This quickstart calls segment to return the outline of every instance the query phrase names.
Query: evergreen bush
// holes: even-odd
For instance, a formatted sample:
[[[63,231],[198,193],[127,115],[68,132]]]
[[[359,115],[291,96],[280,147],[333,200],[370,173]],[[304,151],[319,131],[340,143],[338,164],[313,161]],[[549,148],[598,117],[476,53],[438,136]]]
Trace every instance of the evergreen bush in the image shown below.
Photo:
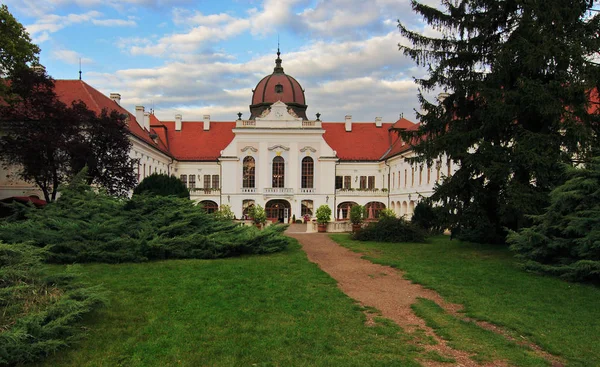
[[[173,175],[159,174],[154,173],[144,178],[134,190],[133,195],[146,194],[164,196],[168,196],[173,195],[182,198],[189,198],[190,196],[189,191],[184,183],[179,179]]]
[[[434,207],[429,200],[421,200],[415,207],[411,222],[421,228],[430,233],[441,233],[443,229],[443,223],[442,216],[443,208],[439,207]]]
[[[600,157],[596,157],[586,168],[579,168],[567,167],[568,180],[562,185],[553,190],[550,195],[551,204],[542,215],[532,217],[534,223],[531,227],[525,228],[518,232],[511,232],[508,237],[511,248],[523,260],[526,269],[555,275],[568,280],[579,281],[588,281],[600,283]]]
[[[82,182],[75,181],[62,191],[61,197],[41,210],[26,209],[26,220],[16,221],[6,221],[0,225],[0,240],[10,243],[28,242],[38,247],[47,247],[46,261],[53,263],[72,263],[95,262],[116,263],[178,258],[218,258],[248,254],[270,253],[284,249],[289,241],[281,234],[286,226],[272,226],[261,232],[255,228],[239,226],[231,220],[219,220],[189,200],[171,196],[136,195],[128,201],[111,197],[102,192],[96,192]]]
[[[384,217],[378,221],[370,223],[360,231],[353,233],[353,239],[363,241],[390,242],[425,242],[426,233],[420,228],[402,218],[396,218]]]
[[[49,276],[44,272],[42,261],[45,257],[45,250],[28,244],[6,244],[0,242],[0,309],[0,365],[9,366],[37,361],[61,348],[70,344],[82,336],[82,328],[76,325],[81,317],[105,303],[104,291],[99,287],[87,287],[77,281],[74,267],[67,268],[67,273],[60,273]]]

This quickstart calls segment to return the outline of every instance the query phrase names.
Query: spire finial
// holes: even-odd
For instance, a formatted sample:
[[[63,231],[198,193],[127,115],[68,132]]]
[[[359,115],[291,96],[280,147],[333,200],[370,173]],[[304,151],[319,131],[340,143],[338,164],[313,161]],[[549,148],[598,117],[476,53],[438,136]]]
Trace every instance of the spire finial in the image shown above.
[[[82,73],[81,62],[81,58],[79,58],[79,80],[82,80]]]
[[[284,73],[283,68],[281,65],[282,61],[280,57],[281,53],[280,53],[279,34],[278,36],[278,45],[277,54],[276,65],[274,69],[274,73]]]

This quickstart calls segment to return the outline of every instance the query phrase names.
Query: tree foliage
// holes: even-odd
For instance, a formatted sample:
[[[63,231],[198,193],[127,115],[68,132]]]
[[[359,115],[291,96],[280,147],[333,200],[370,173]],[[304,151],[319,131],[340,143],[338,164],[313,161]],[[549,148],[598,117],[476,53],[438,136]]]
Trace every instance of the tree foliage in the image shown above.
[[[420,228],[402,218],[390,217],[385,216],[378,221],[370,223],[365,227],[353,234],[353,239],[363,241],[392,242],[425,242],[426,233]]]
[[[92,189],[85,181],[83,172],[62,191],[60,198],[41,209],[26,208],[25,220],[11,220],[0,224],[0,239],[8,243],[27,242],[39,247],[46,247],[48,251],[47,261],[54,263],[104,262],[108,263],[135,262],[164,259],[195,258],[210,259],[237,256],[245,254],[261,254],[282,251],[287,245],[289,240],[281,234],[287,226],[271,226],[262,231],[252,227],[241,226],[232,221],[216,219],[190,200],[173,196],[136,195],[130,200],[120,199]]]
[[[7,5],[1,4],[0,7],[0,78],[12,75],[13,71],[25,68],[30,64],[34,64],[38,62],[38,55],[40,51],[39,47],[31,42],[30,36],[26,31],[22,24],[17,21],[9,11]]]
[[[598,86],[600,75],[598,64],[593,61],[600,48],[600,16],[588,11],[591,2],[584,0],[552,0],[544,1],[500,0],[443,1],[440,9],[413,1],[413,9],[433,28],[442,35],[429,37],[398,24],[401,33],[411,44],[400,45],[400,49],[420,66],[427,66],[427,76],[415,80],[420,87],[419,98],[424,112],[417,115],[421,123],[418,130],[401,132],[405,140],[413,142],[417,157],[412,161],[432,163],[447,157],[458,165],[458,171],[444,181],[432,197],[446,206],[450,226],[466,239],[489,242],[503,242],[505,237],[505,228],[518,229],[528,224],[527,215],[540,213],[548,203],[548,193],[562,182],[561,165],[576,160],[587,160],[598,142],[599,112],[590,114],[593,88]],[[441,90],[448,93],[446,98],[434,102],[425,95]]]
[[[46,250],[27,244],[6,244],[0,242],[0,306],[2,310],[0,317],[0,365],[11,366],[37,361],[61,348],[67,346],[82,336],[82,329],[78,322],[82,317],[103,304],[105,300],[104,292],[99,286],[91,287],[78,282],[74,268],[70,268],[64,273],[53,272],[50,276],[44,269],[42,262],[46,255]]]
[[[55,200],[58,187],[72,177],[84,167],[88,166],[88,181],[104,188],[112,195],[126,195],[134,186],[137,180],[133,169],[135,161],[128,156],[131,146],[128,136],[128,129],[123,116],[114,111],[103,110],[99,116],[87,108],[83,101],[73,102],[70,107],[60,101],[55,93],[53,80],[44,73],[23,69],[14,74],[9,90],[9,97],[4,100],[8,103],[0,105],[0,122],[3,133],[0,137],[0,158],[5,166],[14,168],[19,179],[33,183],[41,189],[47,202]]]
[[[173,175],[170,176],[166,174],[158,174],[154,173],[144,178],[134,190],[133,193],[135,195],[144,194],[164,196],[169,196],[171,195],[182,198],[190,198],[190,192],[182,181]]]
[[[550,273],[571,280],[579,280],[600,282],[600,157],[595,159],[585,168],[567,168],[569,180],[550,193],[550,205],[543,214],[533,217],[534,225],[517,232],[512,232],[509,236],[508,241],[511,245],[511,249],[517,252],[519,257],[525,260],[525,265],[528,269]]]

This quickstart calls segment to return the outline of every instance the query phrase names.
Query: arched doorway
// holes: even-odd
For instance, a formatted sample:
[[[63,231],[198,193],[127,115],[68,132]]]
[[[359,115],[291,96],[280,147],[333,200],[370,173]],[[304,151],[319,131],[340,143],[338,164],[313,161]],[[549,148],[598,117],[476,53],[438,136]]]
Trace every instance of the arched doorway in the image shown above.
[[[266,203],[265,208],[267,219],[273,222],[288,223],[291,211],[291,207],[289,202],[285,200],[271,200]]]
[[[383,203],[379,202],[370,202],[365,205],[368,219],[372,219],[379,218],[379,213],[380,215],[381,210],[385,209],[386,207]]]
[[[337,209],[337,213],[334,213],[337,215],[337,219],[340,220],[349,219],[350,211],[351,207],[358,205],[356,202],[343,202],[338,205]]]
[[[216,202],[208,200],[204,200],[199,203],[204,210],[209,214],[211,214],[217,211],[218,209],[218,205]]]

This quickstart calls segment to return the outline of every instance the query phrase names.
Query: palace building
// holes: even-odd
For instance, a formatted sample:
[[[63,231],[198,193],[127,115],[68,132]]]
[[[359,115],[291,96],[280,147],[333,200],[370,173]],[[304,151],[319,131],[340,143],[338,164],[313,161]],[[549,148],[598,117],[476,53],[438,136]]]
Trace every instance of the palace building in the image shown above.
[[[416,129],[416,124],[404,118],[394,122],[384,122],[376,116],[373,121],[357,122],[348,114],[342,122],[323,122],[317,113],[314,120],[308,118],[305,91],[297,80],[284,72],[279,51],[274,70],[258,82],[250,97],[250,118],[231,121],[212,121],[208,114],[200,121],[189,121],[179,114],[170,121],[162,121],[139,105],[133,114],[121,107],[121,95],[113,92],[107,97],[82,80],[56,80],[56,93],[64,103],[81,100],[93,111],[100,113],[104,108],[126,114],[132,143],[131,157],[138,159],[137,174],[140,181],[152,173],[164,173],[178,176],[190,190],[191,198],[200,203],[210,212],[228,204],[238,218],[242,218],[250,206],[258,204],[264,207],[270,220],[288,221],[293,217],[312,216],[318,206],[325,204],[332,208],[334,219],[348,218],[350,206],[357,204],[366,205],[369,216],[377,217],[380,210],[390,207],[397,215],[410,217],[418,200],[431,195],[435,184],[455,170],[450,161],[442,157],[431,166],[410,164],[404,160],[413,154],[410,145],[401,140],[395,129]],[[41,195],[33,185],[12,180],[8,169],[0,172],[0,198]]]

